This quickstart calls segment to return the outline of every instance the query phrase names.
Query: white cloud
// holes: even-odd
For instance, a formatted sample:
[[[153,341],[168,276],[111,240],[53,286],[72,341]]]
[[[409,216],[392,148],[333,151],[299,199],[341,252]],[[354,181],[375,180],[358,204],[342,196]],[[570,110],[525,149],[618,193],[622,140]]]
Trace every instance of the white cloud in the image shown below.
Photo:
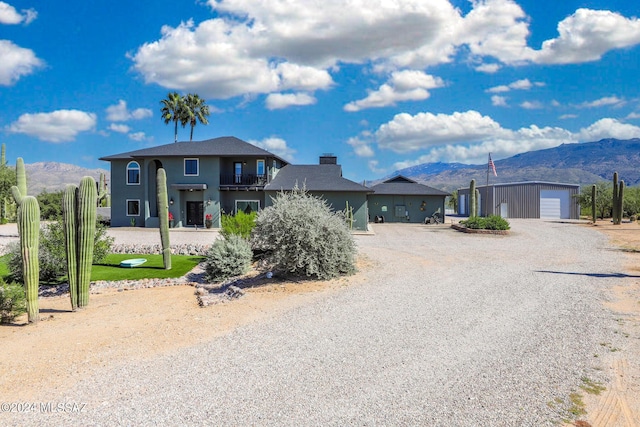
[[[380,175],[386,173],[387,171],[386,169],[377,167],[379,166],[379,161],[375,160],[370,160],[368,163],[368,168],[374,173]]]
[[[559,115],[559,119],[564,120],[577,118],[579,116],[575,114],[565,114],[560,116]]]
[[[640,113],[636,112],[632,112],[625,118],[628,119],[640,119]]]
[[[500,132],[501,126],[488,116],[482,116],[479,112],[471,110],[466,112],[456,112],[451,115],[426,113],[419,113],[413,116],[406,113],[397,114],[392,121],[380,126],[375,135],[378,145],[384,149],[388,149],[400,153],[415,151],[444,143],[466,143],[481,140]]]
[[[597,108],[607,106],[614,106],[618,107],[623,105],[627,102],[623,99],[619,98],[615,96],[608,97],[604,97],[594,101],[582,103],[579,107],[586,108]]]
[[[122,122],[130,120],[138,120],[150,117],[152,117],[153,113],[150,109],[140,108],[130,111],[128,110],[126,101],[122,100],[118,100],[118,104],[112,105],[106,108],[107,120],[115,122]]]
[[[355,154],[359,157],[372,157],[376,154],[371,146],[371,134],[367,132],[365,133],[361,133],[361,137],[352,137],[347,140],[347,144],[352,147]]]
[[[73,141],[80,132],[90,131],[95,128],[96,122],[96,114],[77,110],[59,110],[49,113],[22,114],[17,121],[8,126],[8,131],[14,133],[20,133],[35,137],[41,140],[55,143],[69,141]]]
[[[491,64],[482,64],[476,67],[475,68],[476,71],[485,73],[489,74],[493,74],[500,70],[502,68],[499,64],[493,63],[489,63]]]
[[[541,102],[537,101],[525,101],[520,104],[520,107],[530,110],[540,109],[544,108],[544,106]]]
[[[364,8],[359,0],[326,0],[322,7],[311,10],[307,4],[280,0],[226,0],[208,2],[220,17],[195,24],[191,20],[176,27],[164,26],[161,39],[143,45],[131,56],[136,70],[142,74],[147,82],[179,90],[193,90],[212,98],[228,98],[240,95],[279,92],[284,90],[307,91],[330,88],[334,83],[328,72],[339,63],[358,63],[370,62],[376,66],[407,67],[414,65],[418,68],[449,61],[455,52],[451,39],[456,26],[461,22],[460,13],[446,0],[404,0],[397,2],[373,0]]]
[[[473,8],[464,19],[464,23],[460,30],[460,42],[467,43],[472,54],[480,57],[489,56],[496,58],[506,64],[518,64],[530,60],[534,55],[533,50],[527,46],[526,40],[529,35],[528,18],[520,6],[512,0],[476,0],[472,2]]]
[[[0,85],[8,86],[13,84],[23,76],[33,73],[35,69],[43,66],[44,62],[38,58],[32,50],[20,47],[7,40],[0,40],[0,58],[3,58],[0,62]]]
[[[265,101],[266,108],[270,110],[283,109],[292,106],[302,106],[311,105],[316,103],[316,98],[306,93],[291,93],[285,94],[277,93],[273,93],[268,95]]]
[[[294,154],[297,152],[286,144],[288,143],[283,139],[275,137],[269,137],[271,138],[266,138],[260,141],[254,140],[247,141],[256,146],[273,153],[283,158],[288,161],[292,161]]]
[[[530,90],[533,86],[540,87],[546,85],[541,82],[532,82],[528,79],[523,79],[515,81],[508,85],[502,85],[496,86],[486,90],[486,92],[493,93],[501,93],[508,92],[512,90]]]
[[[602,118],[588,127],[583,129],[578,134],[581,141],[594,141],[606,138],[629,139],[640,137],[640,127],[623,123],[615,119],[609,118]]]
[[[132,140],[140,142],[145,141],[150,141],[154,139],[151,137],[147,137],[145,133],[143,132],[136,132],[128,134],[130,135],[127,136]]]
[[[124,133],[125,134],[129,132],[130,132],[131,128],[127,125],[121,124],[112,123],[109,127],[109,130],[120,133]]]
[[[430,66],[451,62],[462,51],[479,72],[494,73],[504,65],[520,65],[534,63],[579,63],[596,59],[609,50],[640,44],[640,22],[612,12],[580,9],[558,24],[559,38],[545,41],[540,51],[528,46],[530,19],[515,0],[473,0],[471,11],[465,15],[448,0],[371,0],[365,4],[360,0],[325,0],[320,7],[310,7],[308,3],[286,0],[207,0],[216,18],[197,23],[186,21],[176,27],[164,26],[159,39],[143,44],[130,55],[134,69],[142,75],[146,82],[181,91],[194,91],[208,98],[226,98],[293,91],[310,93],[331,88],[334,84],[331,74],[344,64],[364,64],[377,72],[391,73],[400,69],[423,70]],[[372,103],[399,102],[396,88],[389,84],[370,93]],[[428,91],[415,88],[409,99],[424,99]]]
[[[18,24],[22,23],[27,24],[31,23],[37,16],[37,12],[33,9],[23,10],[19,14],[16,9],[12,6],[5,2],[0,1],[0,24]]]
[[[388,82],[382,85],[375,91],[370,91],[366,98],[346,104],[344,110],[350,112],[355,112],[363,109],[390,106],[402,101],[417,101],[426,99],[430,97],[430,93],[428,90],[444,86],[444,82],[441,78],[432,76],[417,70],[406,70],[402,71],[393,72]]]
[[[598,60],[607,52],[611,50],[633,46],[640,43],[640,20],[636,18],[627,18],[615,12],[601,10],[579,9],[573,14],[562,21],[558,24],[559,37],[543,42],[541,51],[537,51],[534,59],[536,63],[553,64],[560,64],[581,63]]]
[[[491,98],[492,104],[494,106],[506,107],[508,105],[507,102],[507,98],[503,96],[495,95],[494,94]]]

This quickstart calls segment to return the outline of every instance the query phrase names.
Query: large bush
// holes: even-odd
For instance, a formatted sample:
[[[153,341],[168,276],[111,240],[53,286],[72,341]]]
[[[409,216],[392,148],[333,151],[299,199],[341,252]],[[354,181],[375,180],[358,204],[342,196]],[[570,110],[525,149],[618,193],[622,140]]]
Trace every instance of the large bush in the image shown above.
[[[333,212],[325,201],[309,194],[303,189],[296,188],[291,192],[279,192],[273,200],[273,205],[258,213],[252,239],[254,249],[265,252],[265,261],[268,267],[288,274],[318,277],[324,279],[335,277],[344,273],[348,274],[355,271],[355,243],[348,229],[343,211]]]
[[[233,234],[215,241],[207,253],[205,259],[205,273],[207,281],[211,282],[215,282],[246,273],[250,267],[253,255],[249,242],[245,239],[238,235]]]
[[[0,323],[7,323],[13,321],[18,316],[26,312],[26,299],[23,285],[16,283],[6,283],[0,279]]]
[[[221,219],[221,227],[222,225],[221,234],[226,237],[227,237],[233,234],[238,235],[246,239],[249,239],[251,232],[255,226],[256,212],[246,213],[239,211],[236,215],[223,215]]]
[[[66,256],[64,230],[62,221],[54,221],[46,224],[40,231],[39,252],[40,273],[39,278],[42,283],[53,283],[63,278],[66,274]],[[107,227],[97,222],[94,244],[94,252],[93,263],[101,263],[111,251],[114,239],[107,234]],[[11,280],[22,281],[22,258],[19,243],[16,242],[8,245],[8,254],[9,252],[8,265]]]
[[[510,228],[509,222],[505,219],[497,215],[491,215],[487,217],[472,217],[467,220],[460,222],[468,228],[475,229],[500,230],[509,230]]]

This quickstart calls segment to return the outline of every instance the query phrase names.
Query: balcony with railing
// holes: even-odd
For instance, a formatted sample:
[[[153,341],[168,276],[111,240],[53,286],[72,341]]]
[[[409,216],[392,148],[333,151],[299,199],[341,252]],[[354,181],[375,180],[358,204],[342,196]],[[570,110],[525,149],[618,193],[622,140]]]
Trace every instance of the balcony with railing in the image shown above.
[[[268,182],[268,174],[220,174],[220,190],[241,189],[256,189],[254,190],[262,189]]]

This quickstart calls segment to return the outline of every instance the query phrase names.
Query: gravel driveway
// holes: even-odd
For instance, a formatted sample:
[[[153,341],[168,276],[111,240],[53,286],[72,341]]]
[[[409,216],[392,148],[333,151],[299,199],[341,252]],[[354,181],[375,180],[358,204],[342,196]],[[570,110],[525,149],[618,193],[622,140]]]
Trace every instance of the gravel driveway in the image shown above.
[[[615,319],[602,305],[608,287],[623,282],[621,262],[601,234],[576,224],[532,220],[511,220],[513,231],[510,236],[466,235],[441,226],[375,224],[375,236],[356,236],[360,252],[373,264],[364,274],[368,280],[286,313],[266,323],[246,326],[211,342],[138,363],[122,363],[105,369],[101,376],[82,379],[72,391],[51,391],[51,401],[87,402],[83,414],[35,414],[15,419],[22,425],[108,425],[343,426],[347,425],[510,426],[554,425],[561,415],[561,404],[581,383],[581,379],[602,380],[599,369],[606,361],[608,350],[601,343],[615,343]]]

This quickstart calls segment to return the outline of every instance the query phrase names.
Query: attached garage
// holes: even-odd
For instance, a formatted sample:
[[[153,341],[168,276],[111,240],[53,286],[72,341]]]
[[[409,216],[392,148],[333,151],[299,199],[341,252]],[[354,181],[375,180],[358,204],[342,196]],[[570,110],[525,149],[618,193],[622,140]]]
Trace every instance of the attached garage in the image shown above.
[[[480,194],[479,211],[482,216],[495,214],[507,218],[532,218],[555,219],[579,219],[580,209],[576,196],[580,194],[580,186],[576,184],[569,184],[533,181],[535,182],[508,183],[477,187]],[[459,213],[463,215],[469,215],[469,188],[458,190]]]

